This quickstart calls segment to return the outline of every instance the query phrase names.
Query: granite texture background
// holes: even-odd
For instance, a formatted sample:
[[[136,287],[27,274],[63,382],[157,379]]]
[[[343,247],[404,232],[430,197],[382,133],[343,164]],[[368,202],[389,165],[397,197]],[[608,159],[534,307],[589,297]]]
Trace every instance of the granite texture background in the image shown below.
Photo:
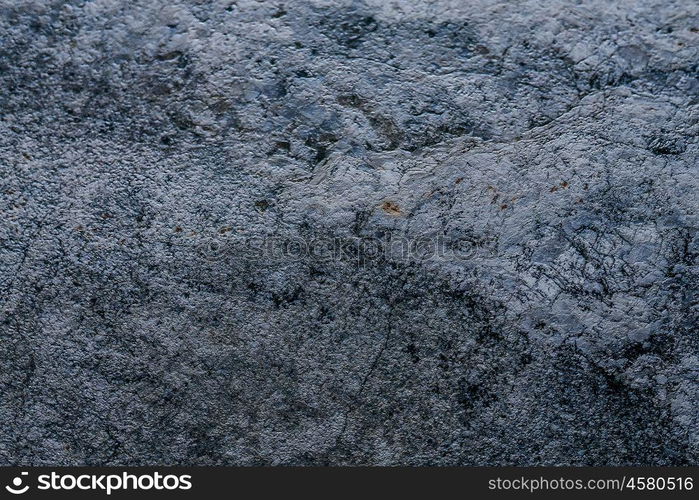
[[[469,465],[697,465],[699,455],[699,242],[698,109],[699,3],[682,1],[477,1],[0,0],[0,465],[276,464]],[[251,254],[248,242],[337,240],[351,250],[330,257],[309,251]],[[393,239],[428,242],[444,238],[451,252],[445,256],[371,251],[362,244]]]

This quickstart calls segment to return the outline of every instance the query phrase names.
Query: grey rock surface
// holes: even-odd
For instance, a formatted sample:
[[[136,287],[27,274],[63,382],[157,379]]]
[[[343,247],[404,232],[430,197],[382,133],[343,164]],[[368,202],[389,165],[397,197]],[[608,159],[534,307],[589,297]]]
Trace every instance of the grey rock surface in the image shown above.
[[[478,1],[1,0],[0,16],[0,465],[272,464],[543,465],[697,465],[699,455],[698,148],[699,4],[685,1]],[[418,249],[406,257],[393,241]]]

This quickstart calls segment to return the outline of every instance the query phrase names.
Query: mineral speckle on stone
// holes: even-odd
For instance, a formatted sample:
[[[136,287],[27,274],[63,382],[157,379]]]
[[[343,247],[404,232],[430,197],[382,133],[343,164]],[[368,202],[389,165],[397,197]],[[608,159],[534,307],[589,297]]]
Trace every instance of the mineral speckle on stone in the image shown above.
[[[1,0],[0,16],[0,465],[277,464],[312,465],[696,465],[699,455],[698,232],[699,4],[672,0],[575,1],[195,0]]]

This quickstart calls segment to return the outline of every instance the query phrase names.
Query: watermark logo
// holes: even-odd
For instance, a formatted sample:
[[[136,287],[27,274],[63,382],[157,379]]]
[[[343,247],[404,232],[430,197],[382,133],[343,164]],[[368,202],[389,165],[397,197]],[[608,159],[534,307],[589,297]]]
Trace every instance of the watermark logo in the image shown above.
[[[372,262],[384,260],[410,262],[442,261],[461,262],[492,251],[497,243],[495,239],[471,237],[455,238],[440,235],[432,237],[413,237],[389,235],[381,237],[304,237],[297,235],[268,235],[247,237],[241,236],[204,238],[197,243],[197,250],[200,256],[209,261],[218,261],[230,258],[239,260],[273,262],[296,261],[308,259],[318,262],[342,261],[353,262],[360,267]]]
[[[21,472],[21,476],[15,477],[12,481],[12,485],[8,485],[5,487],[8,492],[18,495],[27,492],[29,488],[29,484],[22,487],[23,481],[23,476],[27,476],[29,472]]]
[[[38,477],[38,490],[82,490],[103,491],[110,496],[114,491],[123,490],[188,490],[192,488],[191,475],[162,474],[158,472],[150,474],[132,474],[125,472],[118,474],[84,474],[78,475],[53,473]]]
[[[68,474],[52,472],[48,474],[43,474],[36,477],[37,482],[35,488],[41,491],[78,490],[103,492],[110,496],[114,491],[125,490],[159,490],[163,491],[182,490],[188,490],[192,488],[192,475],[164,474],[157,472],[142,474],[132,474],[128,472],[105,474]],[[28,473],[23,471],[19,476],[13,478],[10,484],[5,486],[6,491],[14,495],[20,495],[25,493],[30,489]]]

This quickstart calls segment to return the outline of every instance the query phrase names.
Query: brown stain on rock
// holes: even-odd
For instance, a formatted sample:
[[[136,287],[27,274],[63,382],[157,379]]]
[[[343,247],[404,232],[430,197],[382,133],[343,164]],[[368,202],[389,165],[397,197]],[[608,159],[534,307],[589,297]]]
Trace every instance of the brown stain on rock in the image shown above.
[[[382,203],[381,208],[383,211],[389,215],[395,216],[399,216],[403,215],[401,208],[394,202],[390,201],[386,201]]]

